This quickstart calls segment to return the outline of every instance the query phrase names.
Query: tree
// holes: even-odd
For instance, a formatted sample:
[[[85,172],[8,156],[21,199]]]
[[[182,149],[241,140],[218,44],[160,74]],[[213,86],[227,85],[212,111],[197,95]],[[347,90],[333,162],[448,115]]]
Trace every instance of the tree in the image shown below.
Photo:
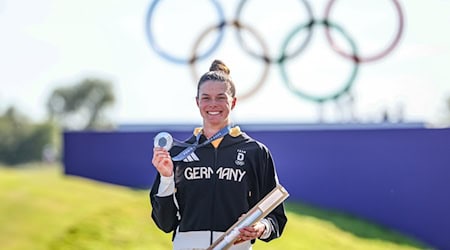
[[[55,149],[57,147],[59,131],[57,129],[51,122],[47,122],[40,124],[34,124],[24,115],[19,112],[13,107],[9,107],[5,113],[0,116],[0,162],[13,166],[19,164],[34,161],[41,161],[43,156],[44,150],[47,148]],[[58,157],[56,151],[54,157]]]
[[[48,99],[47,106],[50,118],[57,120],[60,125],[65,129],[99,129],[111,126],[104,120],[104,113],[106,108],[114,104],[115,98],[113,92],[112,85],[109,81],[93,78],[87,78],[72,86],[68,87],[61,87],[54,90]]]

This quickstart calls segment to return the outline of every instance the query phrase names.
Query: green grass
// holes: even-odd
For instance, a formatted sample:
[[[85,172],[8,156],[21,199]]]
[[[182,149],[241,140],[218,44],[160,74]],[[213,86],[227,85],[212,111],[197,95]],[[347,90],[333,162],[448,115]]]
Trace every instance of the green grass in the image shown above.
[[[29,167],[23,167],[16,169],[0,167],[0,249],[11,250],[76,250],[90,249],[100,250],[104,249],[111,250],[119,249],[126,250],[150,249],[154,250],[171,249],[171,235],[159,231],[150,219],[150,207],[147,191],[138,191],[123,187],[101,183],[81,178],[63,175],[59,167],[40,166],[36,165]],[[282,237],[267,244],[258,240],[253,249],[340,249],[344,250],[355,249],[425,249],[424,245],[412,239],[393,231],[348,215],[320,209],[302,204],[287,203],[287,215],[289,220]]]

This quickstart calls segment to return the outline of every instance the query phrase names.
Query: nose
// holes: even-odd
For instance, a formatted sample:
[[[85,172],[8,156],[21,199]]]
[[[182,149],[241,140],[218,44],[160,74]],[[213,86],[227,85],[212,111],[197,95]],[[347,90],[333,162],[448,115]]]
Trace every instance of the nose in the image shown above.
[[[212,98],[209,103],[209,106],[217,106],[218,102],[220,101],[216,100],[218,99]]]

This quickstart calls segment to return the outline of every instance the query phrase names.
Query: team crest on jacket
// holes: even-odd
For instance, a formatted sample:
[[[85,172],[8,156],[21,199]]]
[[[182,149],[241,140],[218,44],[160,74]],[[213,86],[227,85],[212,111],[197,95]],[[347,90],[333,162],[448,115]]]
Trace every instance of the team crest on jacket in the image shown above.
[[[237,149],[237,154],[236,158],[235,163],[237,166],[242,166],[246,163],[244,161],[245,159],[246,152],[245,150]]]

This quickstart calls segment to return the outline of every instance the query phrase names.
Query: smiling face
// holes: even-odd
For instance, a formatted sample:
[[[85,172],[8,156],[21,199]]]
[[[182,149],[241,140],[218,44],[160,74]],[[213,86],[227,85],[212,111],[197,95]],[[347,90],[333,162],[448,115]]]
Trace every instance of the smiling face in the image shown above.
[[[229,116],[231,111],[234,107],[236,102],[236,98],[231,96],[230,92],[227,88],[227,84],[221,81],[213,80],[208,80],[203,82],[199,89],[198,96],[196,100],[200,111],[200,113],[203,118],[203,124],[205,128],[220,129],[224,127],[230,123],[230,119]]]

